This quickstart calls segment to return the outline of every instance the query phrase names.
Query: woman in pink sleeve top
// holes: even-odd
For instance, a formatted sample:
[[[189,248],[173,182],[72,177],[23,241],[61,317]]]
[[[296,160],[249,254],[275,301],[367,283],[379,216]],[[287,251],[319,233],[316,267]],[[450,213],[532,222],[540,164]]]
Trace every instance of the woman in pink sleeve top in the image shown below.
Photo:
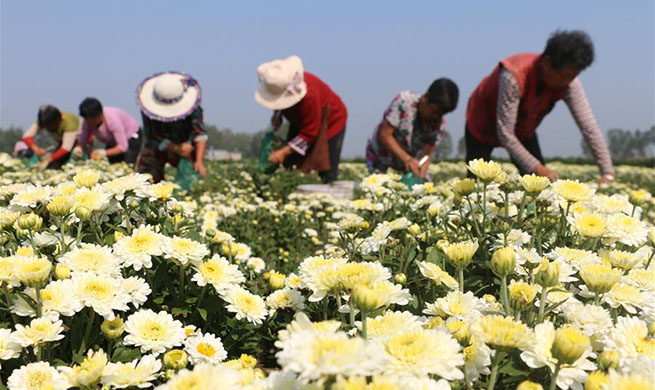
[[[113,107],[103,107],[97,98],[88,97],[79,106],[80,114],[84,119],[74,155],[79,157],[84,153],[88,154],[90,158],[96,160],[103,156],[107,157],[111,163],[123,161],[134,164],[141,149],[142,137],[138,122],[122,109]],[[107,148],[93,149],[93,142],[95,136]]]

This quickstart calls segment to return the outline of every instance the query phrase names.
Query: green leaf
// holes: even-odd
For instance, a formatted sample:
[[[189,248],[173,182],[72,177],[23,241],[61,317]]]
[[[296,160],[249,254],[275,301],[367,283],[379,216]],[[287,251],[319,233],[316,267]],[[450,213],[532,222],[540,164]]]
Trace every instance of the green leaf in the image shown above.
[[[136,359],[141,357],[141,353],[139,349],[122,347],[117,347],[112,357],[112,361],[121,362],[128,362]]]
[[[507,363],[500,368],[499,372],[505,374],[512,376],[516,376],[527,377],[530,373],[530,371],[523,370],[514,366],[514,361],[510,359]]]
[[[197,308],[197,310],[200,315],[204,321],[207,321],[207,310],[202,308]]]

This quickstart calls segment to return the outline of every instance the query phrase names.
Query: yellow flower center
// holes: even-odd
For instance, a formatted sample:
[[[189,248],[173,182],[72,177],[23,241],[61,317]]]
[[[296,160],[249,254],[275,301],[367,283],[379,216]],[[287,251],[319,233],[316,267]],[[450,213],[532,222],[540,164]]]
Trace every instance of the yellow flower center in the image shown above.
[[[153,321],[149,321],[145,324],[144,329],[144,336],[150,340],[159,340],[163,339],[166,334],[165,330],[160,323]]]
[[[206,356],[211,357],[215,355],[216,351],[214,347],[208,343],[199,343],[197,347],[197,351],[201,354]]]

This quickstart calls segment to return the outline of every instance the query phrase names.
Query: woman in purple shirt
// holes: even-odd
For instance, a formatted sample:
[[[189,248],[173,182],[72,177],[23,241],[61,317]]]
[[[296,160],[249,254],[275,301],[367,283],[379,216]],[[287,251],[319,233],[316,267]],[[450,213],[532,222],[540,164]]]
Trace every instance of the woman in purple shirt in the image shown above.
[[[142,146],[142,137],[138,122],[122,109],[113,107],[105,107],[95,98],[90,97],[83,100],[79,107],[81,115],[84,119],[74,155],[79,156],[85,153],[95,160],[105,156],[113,163],[124,161],[128,163],[135,163]],[[94,137],[106,145],[106,149],[93,149]]]

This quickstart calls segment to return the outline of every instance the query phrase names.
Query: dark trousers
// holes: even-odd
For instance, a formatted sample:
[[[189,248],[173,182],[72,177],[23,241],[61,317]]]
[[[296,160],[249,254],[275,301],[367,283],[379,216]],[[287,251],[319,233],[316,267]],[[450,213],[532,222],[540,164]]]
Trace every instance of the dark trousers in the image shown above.
[[[136,138],[131,137],[128,141],[128,149],[126,152],[116,155],[107,157],[110,163],[116,163],[124,161],[130,164],[134,164],[136,161],[138,156],[141,151],[143,138],[143,132],[140,127],[137,133],[138,137]]]
[[[480,158],[486,161],[491,160],[491,154],[494,148],[494,146],[482,143],[472,135],[467,126],[466,125],[465,130],[466,158],[466,162]],[[536,158],[543,164],[545,164],[536,133],[533,137],[523,141],[521,141],[522,145]],[[467,176],[472,178],[476,177],[469,171]],[[511,157],[511,161],[518,167],[517,162]],[[528,174],[531,172],[525,172],[521,170],[521,174]]]
[[[323,181],[323,182],[328,183],[336,181],[338,178],[340,157],[341,153],[346,130],[344,126],[344,129],[328,141],[329,155],[331,170],[323,172],[319,172],[319,175]]]

